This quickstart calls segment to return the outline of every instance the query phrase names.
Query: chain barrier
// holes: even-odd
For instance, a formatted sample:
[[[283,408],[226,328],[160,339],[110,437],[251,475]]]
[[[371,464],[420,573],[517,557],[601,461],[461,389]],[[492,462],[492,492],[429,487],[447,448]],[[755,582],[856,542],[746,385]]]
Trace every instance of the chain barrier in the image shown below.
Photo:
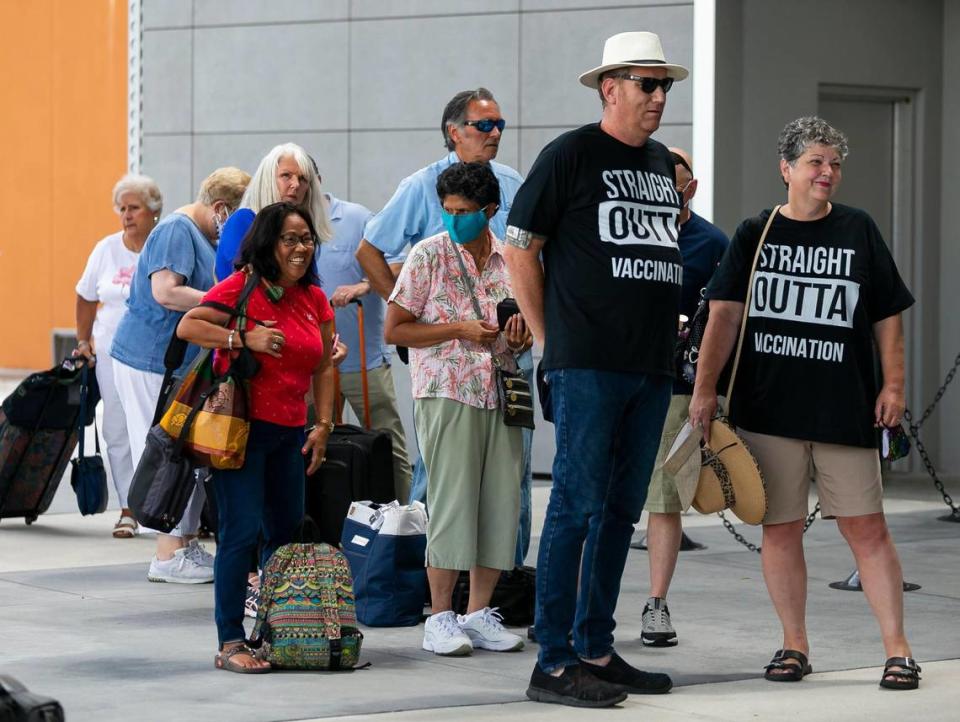
[[[725,528],[734,538],[738,542],[751,551],[757,553],[761,553],[761,546],[755,545],[738,532],[731,522],[727,519],[722,511],[716,513],[721,519]],[[815,520],[821,509],[819,501],[813,510],[806,518],[803,529],[803,533],[806,533]]]
[[[941,481],[919,436],[919,429],[931,415],[955,377],[960,366],[960,353],[958,353],[952,367],[946,375],[943,383],[938,389],[933,400],[926,408],[918,421],[914,423],[912,414],[908,408],[904,410],[904,419],[908,425],[909,434],[913,439],[915,447],[927,472],[931,477],[936,488],[942,496],[944,502],[951,510],[951,515],[955,520],[960,521],[960,507],[956,506],[952,498]],[[744,546],[749,550],[757,553],[761,553],[761,547],[752,543],[739,533],[722,511],[717,513],[727,531],[733,536],[736,541]],[[819,501],[815,508],[806,518],[803,530],[805,534],[815,520],[820,508]]]
[[[908,425],[909,434],[913,439],[914,445],[927,472],[932,479],[936,488],[943,498],[944,503],[951,509],[950,517],[954,520],[960,521],[960,509],[954,503],[952,498],[945,488],[936,471],[919,435],[920,428],[931,415],[945,393],[947,388],[953,380],[960,366],[960,353],[958,353],[952,367],[946,375],[943,383],[939,388],[932,402],[924,411],[919,420],[914,423],[913,416],[909,409],[904,410],[904,419]]]

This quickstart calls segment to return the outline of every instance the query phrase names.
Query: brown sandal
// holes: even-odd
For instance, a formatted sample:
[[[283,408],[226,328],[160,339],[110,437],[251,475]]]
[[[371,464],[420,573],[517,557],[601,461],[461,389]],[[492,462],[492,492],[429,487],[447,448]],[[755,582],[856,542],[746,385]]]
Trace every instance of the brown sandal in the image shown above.
[[[244,674],[259,674],[271,672],[273,667],[249,667],[241,665],[231,658],[239,654],[245,654],[256,660],[257,658],[255,650],[251,649],[246,643],[243,643],[217,653],[215,660],[215,668],[227,671]]]
[[[129,515],[121,514],[120,518],[113,528],[112,535],[115,538],[133,538],[136,534],[138,530],[138,524],[135,518]]]

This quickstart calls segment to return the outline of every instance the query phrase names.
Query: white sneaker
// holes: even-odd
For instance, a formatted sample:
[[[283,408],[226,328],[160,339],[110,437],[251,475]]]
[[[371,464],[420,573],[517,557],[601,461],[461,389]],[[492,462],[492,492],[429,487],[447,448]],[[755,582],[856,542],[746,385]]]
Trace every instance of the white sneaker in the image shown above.
[[[204,566],[188,556],[188,548],[184,547],[176,551],[171,559],[162,562],[155,555],[151,562],[147,577],[150,582],[163,582],[189,584],[213,583],[214,573],[211,567]]]
[[[192,539],[186,548],[186,556],[201,566],[208,567],[212,569],[214,565],[214,555],[209,553],[204,546],[196,539]]]
[[[497,612],[497,608],[486,607],[471,614],[458,617],[459,626],[471,641],[473,647],[495,651],[517,651],[525,647],[522,637],[506,630],[502,624],[503,617]]]
[[[438,655],[451,656],[463,656],[472,654],[473,646],[470,638],[461,629],[458,623],[456,614],[452,611],[446,611],[431,615],[426,621],[422,648],[427,651],[431,651]]]

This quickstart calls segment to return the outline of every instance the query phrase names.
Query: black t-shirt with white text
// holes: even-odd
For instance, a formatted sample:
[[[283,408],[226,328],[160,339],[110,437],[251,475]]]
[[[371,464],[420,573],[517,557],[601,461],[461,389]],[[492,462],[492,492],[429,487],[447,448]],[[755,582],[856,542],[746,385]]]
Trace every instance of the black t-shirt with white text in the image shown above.
[[[682,277],[682,261],[677,242],[680,198],[675,189],[675,170],[666,147],[651,138],[641,147],[628,146],[604,132],[597,123],[561,135],[544,148],[515,197],[507,225],[546,237],[543,253],[545,276],[544,298],[546,334],[543,364],[545,369],[578,368],[674,375],[673,352],[676,340]]]
[[[772,224],[758,261],[742,353],[733,394],[731,419],[735,425],[754,432],[813,441],[870,448],[876,446],[877,435],[873,426],[876,389],[872,324],[908,309],[914,302],[874,221],[864,211],[834,203],[829,215],[815,221],[795,221],[778,214]],[[739,225],[730,246],[706,291],[707,299],[745,302],[750,269],[762,231],[771,211],[767,210]]]

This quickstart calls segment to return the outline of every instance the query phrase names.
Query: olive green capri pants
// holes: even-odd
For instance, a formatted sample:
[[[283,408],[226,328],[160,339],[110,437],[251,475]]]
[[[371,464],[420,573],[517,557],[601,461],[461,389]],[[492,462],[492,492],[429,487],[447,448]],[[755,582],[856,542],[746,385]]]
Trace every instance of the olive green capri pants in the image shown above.
[[[414,404],[416,431],[428,478],[427,501],[429,516],[426,559],[429,566],[442,569],[468,570],[476,566],[505,570],[513,568],[516,549],[522,469],[522,436],[520,427],[505,426],[500,409],[480,409],[446,398],[417,398]]]

